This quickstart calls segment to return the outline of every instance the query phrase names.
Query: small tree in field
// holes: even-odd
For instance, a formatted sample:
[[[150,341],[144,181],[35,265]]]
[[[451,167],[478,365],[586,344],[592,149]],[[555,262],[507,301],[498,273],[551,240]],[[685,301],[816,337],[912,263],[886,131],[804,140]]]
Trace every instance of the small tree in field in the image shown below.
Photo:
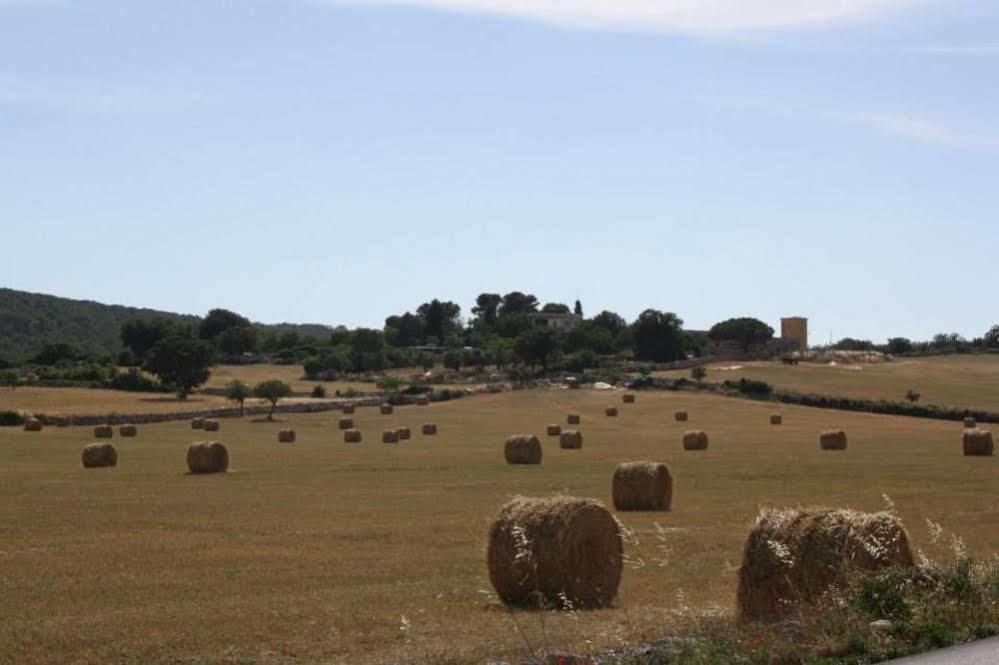
[[[16,389],[19,382],[19,375],[14,371],[6,371],[0,374],[0,383],[5,386],[8,386],[12,390]]]
[[[227,399],[238,403],[240,408],[240,416],[244,416],[244,404],[246,399],[250,397],[252,393],[250,387],[241,381],[237,380],[233,380],[227,384],[225,391],[225,395]]]
[[[703,380],[707,375],[706,369],[702,366],[697,366],[691,369],[691,374],[692,378],[699,382],[703,381]]]
[[[919,401],[921,397],[920,393],[911,389],[906,392],[906,399],[912,403],[915,403]]]
[[[266,420],[273,420],[273,414],[276,406],[280,399],[290,396],[293,392],[289,384],[279,380],[269,380],[257,384],[253,389],[253,393],[255,397],[268,401],[272,405]]]

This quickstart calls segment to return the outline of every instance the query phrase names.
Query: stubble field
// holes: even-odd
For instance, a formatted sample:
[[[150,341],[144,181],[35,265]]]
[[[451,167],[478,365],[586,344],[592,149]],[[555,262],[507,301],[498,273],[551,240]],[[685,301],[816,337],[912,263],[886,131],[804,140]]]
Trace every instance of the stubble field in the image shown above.
[[[960,424],[800,408],[783,408],[784,426],[768,425],[774,405],[708,395],[639,392],[637,404],[622,405],[617,391],[520,391],[397,410],[391,417],[363,408],[355,416],[365,443],[347,447],[336,427],[337,412],[288,416],[282,424],[227,418],[216,437],[231,450],[230,473],[211,476],[187,476],[184,460],[187,444],[206,435],[181,422],[143,426],[137,439],[115,439],[120,457],[117,469],[83,470],[79,455],[91,429],[0,430],[0,658],[8,662],[236,661],[415,662],[473,662],[524,655],[532,647],[594,649],[655,638],[679,629],[700,612],[731,612],[742,540],[761,505],[826,504],[874,511],[893,501],[917,545],[933,557],[945,556],[950,544],[931,541],[924,521],[930,519],[964,538],[971,554],[989,555],[999,549],[999,466],[994,458],[964,458],[960,451]],[[667,462],[676,480],[673,512],[616,514],[634,535],[624,547],[629,560],[613,609],[560,615],[505,611],[493,598],[484,561],[487,528],[500,505],[511,496],[562,493],[610,501],[610,477],[617,462],[646,459]],[[545,438],[542,466],[506,466],[501,445],[510,433],[543,433],[546,423],[563,423],[568,412],[582,413],[583,450],[559,451],[557,439]],[[843,427],[851,438],[846,452],[820,452],[816,436],[828,427]],[[705,452],[683,452],[680,439],[685,428],[706,429],[712,440]],[[392,446],[379,443],[382,428],[400,425],[412,427],[414,439]],[[297,444],[277,444],[276,431],[291,424],[298,432]],[[682,407],[692,414],[689,424],[673,423],[672,413]],[[437,422],[438,437],[422,437],[419,424]],[[603,406],[614,403],[622,412],[616,420],[603,417]]]

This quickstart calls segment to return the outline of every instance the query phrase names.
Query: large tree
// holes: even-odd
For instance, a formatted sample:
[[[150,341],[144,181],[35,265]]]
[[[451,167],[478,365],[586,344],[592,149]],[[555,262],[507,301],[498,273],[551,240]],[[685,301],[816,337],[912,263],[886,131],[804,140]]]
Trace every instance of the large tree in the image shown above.
[[[499,307],[503,299],[500,294],[492,293],[481,293],[476,300],[476,305],[472,308],[471,312],[489,327],[495,326],[498,316]]]
[[[999,348],[999,325],[996,325],[984,334],[984,345],[990,348]]]
[[[212,309],[201,322],[199,329],[199,338],[204,339],[213,340],[229,328],[245,326],[250,326],[251,322],[246,318],[234,312],[224,309]]]
[[[765,343],[773,338],[774,330],[763,322],[751,317],[744,317],[730,319],[716,324],[708,331],[709,338],[716,342],[733,341],[738,343],[747,350]]]
[[[518,291],[514,291],[503,296],[502,302],[499,308],[499,316],[521,314],[528,314],[536,312],[538,307],[538,300],[534,295],[522,293]]]
[[[625,319],[616,313],[604,310],[590,320],[591,325],[607,330],[612,336],[617,335],[623,329],[627,327],[627,323]]]
[[[404,347],[413,346],[421,344],[426,340],[427,321],[421,316],[407,312],[400,316],[391,316],[386,319],[384,330],[386,340],[391,346]]]
[[[514,354],[520,361],[533,367],[540,365],[546,370],[553,357],[559,348],[559,339],[557,333],[553,330],[541,328],[532,328],[518,336],[514,342],[513,350]]]
[[[570,309],[567,305],[560,303],[547,303],[542,307],[541,311],[545,313],[550,313],[567,314],[572,313]]]
[[[121,327],[120,336],[123,343],[134,355],[137,359],[141,360],[149,349],[162,339],[176,333],[176,325],[164,317],[155,317],[150,319],[138,318],[133,318],[126,321]]]
[[[228,328],[218,335],[216,342],[220,350],[224,353],[231,355],[239,355],[245,353],[251,353],[257,351],[257,330],[252,326],[239,326]]]
[[[420,306],[417,311],[426,322],[426,335],[437,338],[441,342],[459,327],[460,306],[450,301],[445,302],[435,299]]]
[[[148,351],[143,369],[158,376],[162,382],[176,387],[178,397],[184,399],[196,387],[207,381],[213,354],[212,347],[205,342],[185,336],[175,335],[159,341]]]
[[[682,322],[675,314],[652,309],[648,309],[641,313],[633,326],[633,341],[635,357],[640,360],[656,362],[670,362],[684,358]]]

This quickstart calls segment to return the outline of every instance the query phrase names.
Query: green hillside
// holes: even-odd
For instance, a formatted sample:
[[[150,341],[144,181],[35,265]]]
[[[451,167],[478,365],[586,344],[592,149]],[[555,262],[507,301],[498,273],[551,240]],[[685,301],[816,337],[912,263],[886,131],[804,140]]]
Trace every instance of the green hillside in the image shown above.
[[[86,353],[115,354],[124,350],[119,335],[122,323],[133,317],[166,317],[183,324],[197,326],[201,317],[148,309],[71,299],[0,288],[0,359],[14,360],[27,358],[36,353],[46,344],[61,342],[72,344]],[[262,327],[280,332],[295,330],[299,335],[320,337],[329,333],[329,327],[312,324],[276,324]]]

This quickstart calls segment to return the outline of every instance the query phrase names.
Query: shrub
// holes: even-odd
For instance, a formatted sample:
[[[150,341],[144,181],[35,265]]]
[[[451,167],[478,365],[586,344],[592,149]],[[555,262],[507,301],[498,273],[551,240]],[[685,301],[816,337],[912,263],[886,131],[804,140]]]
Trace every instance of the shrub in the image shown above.
[[[727,388],[733,388],[742,394],[757,398],[768,398],[773,392],[773,388],[767,382],[743,378],[737,382],[725,381],[724,384]]]
[[[108,387],[118,390],[138,392],[170,392],[171,389],[157,380],[142,373],[136,368],[131,368],[127,371],[116,374],[108,383]]]
[[[0,427],[20,426],[24,424],[26,418],[22,412],[14,410],[5,410],[0,412]]]
[[[319,399],[327,397],[327,392],[324,386],[320,385],[313,386],[311,393],[311,397]]]

